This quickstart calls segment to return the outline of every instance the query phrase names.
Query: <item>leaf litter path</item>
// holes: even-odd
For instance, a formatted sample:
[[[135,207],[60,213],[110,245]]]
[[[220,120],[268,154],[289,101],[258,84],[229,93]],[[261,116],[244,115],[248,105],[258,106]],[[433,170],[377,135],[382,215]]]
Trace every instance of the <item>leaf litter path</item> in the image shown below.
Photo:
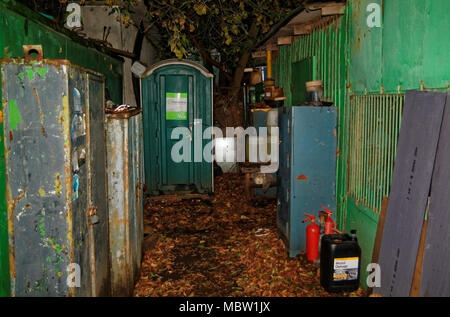
[[[243,176],[232,174],[225,174],[216,178],[214,198],[209,202],[196,199],[174,202],[147,202],[145,210],[145,226],[152,229],[144,243],[145,254],[143,259],[141,276],[135,287],[134,296],[143,297],[169,296],[174,297],[205,297],[209,296],[222,297],[287,297],[336,296],[328,293],[321,288],[319,281],[319,270],[313,265],[308,263],[303,255],[289,260],[284,244],[277,235],[276,222],[276,201],[263,201],[253,205],[244,198]],[[361,296],[362,291],[350,294],[341,294],[337,296]]]

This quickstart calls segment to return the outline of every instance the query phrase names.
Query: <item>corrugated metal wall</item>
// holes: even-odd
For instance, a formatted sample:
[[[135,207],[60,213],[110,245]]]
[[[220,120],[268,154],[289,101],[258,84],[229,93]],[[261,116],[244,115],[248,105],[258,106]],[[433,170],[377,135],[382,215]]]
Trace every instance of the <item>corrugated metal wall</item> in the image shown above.
[[[317,69],[313,71],[317,78],[324,81],[324,98],[335,103],[339,110],[338,118],[338,130],[342,129],[344,122],[344,116],[340,115],[344,109],[345,99],[345,79],[346,75],[345,58],[346,31],[347,20],[346,16],[336,18],[330,18],[325,26],[316,28],[312,34],[300,37],[294,41],[291,45],[280,47],[279,56],[275,61],[274,66],[274,74],[276,79],[277,85],[283,87],[287,99],[285,103],[286,106],[292,106],[292,90],[298,88],[293,86],[292,79],[292,64],[309,57],[315,56],[317,61]],[[342,223],[342,214],[338,210],[337,215],[338,224]],[[342,164],[338,163],[338,175],[343,174]],[[337,153],[339,162],[342,152],[339,150]],[[339,137],[339,144],[342,144],[343,139]],[[336,191],[340,192],[339,187]]]
[[[334,18],[329,21],[329,25],[324,28],[315,30],[311,35],[303,36],[294,41],[292,45],[280,47],[279,56],[275,62],[274,71],[277,84],[283,87],[287,100],[285,103],[288,107],[292,105],[292,89],[297,89],[292,84],[292,64],[303,59],[310,57],[315,56],[317,60],[317,69],[313,73],[317,74],[318,79],[324,80],[324,97],[328,100],[334,101],[338,107],[342,106],[344,101],[345,87],[345,58],[344,54],[345,34],[345,18]]]

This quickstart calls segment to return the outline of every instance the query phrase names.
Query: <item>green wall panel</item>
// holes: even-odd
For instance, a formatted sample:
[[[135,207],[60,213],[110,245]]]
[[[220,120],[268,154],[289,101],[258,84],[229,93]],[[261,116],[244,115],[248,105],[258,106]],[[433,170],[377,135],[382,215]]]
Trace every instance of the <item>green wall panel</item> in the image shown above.
[[[98,50],[90,43],[73,35],[70,31],[66,30],[55,31],[50,23],[45,18],[14,1],[0,0],[0,43],[0,58],[6,58],[23,57],[22,44],[38,44],[43,45],[44,57],[48,59],[67,59],[74,63],[105,75],[106,79],[106,84],[112,100],[117,103],[122,103],[122,60],[118,59]],[[9,296],[9,260],[7,226],[6,187],[4,153],[4,139],[2,122],[0,121],[0,247],[0,296]]]
[[[350,53],[348,64],[349,80],[348,84],[351,90],[356,93],[363,93],[367,91],[374,92],[379,92],[381,87],[382,79],[382,28],[369,28],[367,24],[367,6],[371,3],[376,3],[381,6],[381,0],[354,0],[349,7],[349,42],[348,42]]]
[[[353,229],[357,230],[358,242],[362,250],[361,257],[361,278],[360,282],[363,287],[366,287],[366,281],[368,274],[366,270],[368,264],[372,263],[372,255],[377,228],[378,220],[378,216],[370,209],[358,204],[352,197],[348,197],[346,201],[346,226],[345,230],[349,231]]]
[[[450,27],[450,20],[448,15],[450,11],[450,1],[446,0],[391,0],[385,1],[384,12],[383,43],[383,82],[386,90],[393,91],[399,86],[403,90],[420,88],[422,81],[426,88],[449,88],[449,81],[450,60],[447,53],[450,49],[450,40],[448,34]]]
[[[447,15],[450,10],[450,0],[350,0],[350,6],[349,42],[350,56],[348,65],[349,81],[353,93],[359,94],[384,92],[391,93],[413,89],[419,89],[423,86],[427,88],[449,88],[449,78],[450,60],[447,53],[450,49],[450,41],[445,32],[450,29],[450,20]],[[370,28],[367,24],[367,6],[371,3],[378,3],[382,9],[382,28]]]

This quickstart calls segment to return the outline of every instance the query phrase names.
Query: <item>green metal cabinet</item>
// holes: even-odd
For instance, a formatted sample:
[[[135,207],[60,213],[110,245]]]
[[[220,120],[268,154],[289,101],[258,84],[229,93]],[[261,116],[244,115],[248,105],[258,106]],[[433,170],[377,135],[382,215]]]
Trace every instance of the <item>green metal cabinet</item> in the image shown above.
[[[158,63],[148,69],[141,79],[144,122],[145,178],[147,187],[151,194],[157,195],[162,192],[179,191],[193,191],[201,193],[213,193],[213,175],[212,162],[202,155],[205,145],[211,142],[211,132],[208,138],[196,138],[193,134],[203,135],[206,129],[212,126],[213,111],[212,106],[212,93],[213,75],[200,65],[191,61],[181,60],[167,60]],[[186,136],[187,146],[177,151],[181,138]],[[172,154],[174,152],[185,155],[182,160],[176,160]]]

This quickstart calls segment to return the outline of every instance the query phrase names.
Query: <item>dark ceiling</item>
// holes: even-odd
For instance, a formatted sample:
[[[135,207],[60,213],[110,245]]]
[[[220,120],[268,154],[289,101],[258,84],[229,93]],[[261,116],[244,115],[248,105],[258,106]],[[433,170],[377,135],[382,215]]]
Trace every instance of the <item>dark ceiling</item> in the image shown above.
[[[59,0],[17,0],[17,1],[38,12],[40,12],[51,16],[55,18],[59,16],[60,9],[62,9],[67,5],[65,4],[60,4]]]

